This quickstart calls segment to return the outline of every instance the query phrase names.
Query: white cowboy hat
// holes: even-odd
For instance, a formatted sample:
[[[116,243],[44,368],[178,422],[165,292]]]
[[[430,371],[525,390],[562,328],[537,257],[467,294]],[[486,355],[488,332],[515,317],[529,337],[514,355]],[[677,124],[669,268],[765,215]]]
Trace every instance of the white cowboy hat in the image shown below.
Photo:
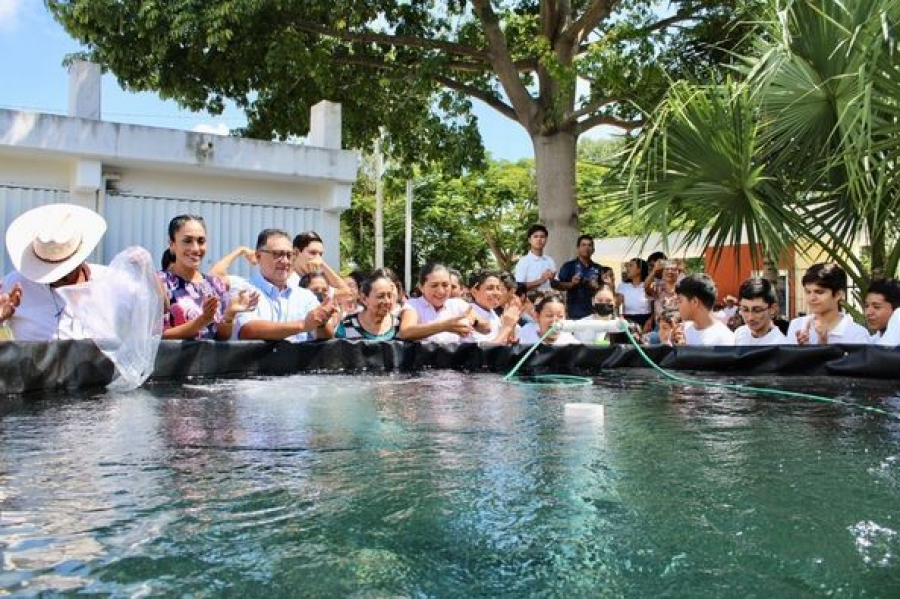
[[[107,228],[106,220],[94,211],[76,205],[60,203],[46,205],[27,211],[12,222],[6,233],[6,248],[15,269],[28,279],[38,283],[52,283],[66,276],[81,264],[99,243]]]

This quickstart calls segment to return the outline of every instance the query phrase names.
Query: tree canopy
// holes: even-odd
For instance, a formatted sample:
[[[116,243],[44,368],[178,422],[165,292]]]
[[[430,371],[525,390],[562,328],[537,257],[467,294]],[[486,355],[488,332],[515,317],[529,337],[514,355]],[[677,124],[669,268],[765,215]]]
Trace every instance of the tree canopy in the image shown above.
[[[459,268],[463,273],[488,265],[511,271],[520,256],[527,252],[526,230],[537,219],[537,193],[533,160],[527,159],[514,162],[489,160],[485,170],[456,175],[433,168],[428,174],[416,173],[413,209],[413,275],[425,262],[438,261]],[[630,228],[613,214],[619,208],[603,200],[608,167],[591,161],[609,162],[609,157],[622,143],[610,140],[586,140],[579,148],[577,188],[581,215],[581,232],[600,237],[637,234],[636,228]],[[373,167],[367,159],[354,188],[352,208],[342,214],[342,268],[371,268],[373,264],[374,183],[371,174]],[[405,172],[389,171],[386,178],[385,209],[385,263],[402,274],[404,239]],[[557,259],[568,259],[574,251],[573,246]]]
[[[387,152],[402,162],[422,164],[437,162],[454,169],[485,164],[472,103],[477,99],[525,128],[534,146],[540,219],[554,231],[549,249],[572,247],[579,226],[575,194],[575,147],[579,135],[601,124],[633,129],[664,92],[670,79],[708,67],[722,56],[710,41],[731,44],[729,22],[754,0],[679,0],[665,6],[651,0],[326,0],[46,0],[51,12],[73,36],[87,45],[88,56],[113,72],[127,89],[156,91],[194,109],[220,110],[229,98],[248,113],[246,135],[267,139],[306,134],[309,124],[308,107],[326,98],[344,106],[344,144],[365,149],[384,131]]]

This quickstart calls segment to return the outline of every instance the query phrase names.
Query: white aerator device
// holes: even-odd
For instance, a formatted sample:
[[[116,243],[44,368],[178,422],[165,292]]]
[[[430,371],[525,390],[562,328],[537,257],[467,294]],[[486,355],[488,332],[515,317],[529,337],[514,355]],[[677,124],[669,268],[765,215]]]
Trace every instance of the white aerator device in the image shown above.
[[[587,318],[589,319],[571,320],[563,320],[559,321],[553,325],[556,330],[563,332],[583,332],[604,333],[609,334],[614,333],[625,332],[628,327],[628,322],[621,319],[615,319],[609,320]]]

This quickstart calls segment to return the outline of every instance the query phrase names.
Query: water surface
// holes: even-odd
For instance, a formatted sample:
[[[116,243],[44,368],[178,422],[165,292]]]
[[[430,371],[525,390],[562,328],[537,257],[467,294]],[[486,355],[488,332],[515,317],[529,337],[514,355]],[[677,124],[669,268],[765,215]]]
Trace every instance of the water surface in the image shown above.
[[[103,394],[7,401],[0,419],[0,592],[22,595],[59,592],[125,595],[445,596],[900,596],[900,424],[885,417],[828,405],[664,383],[648,371],[628,369],[606,373],[591,387],[534,388],[504,384],[498,376],[435,371],[418,376],[302,376],[153,387],[122,395]],[[890,384],[831,379],[818,392],[900,412],[900,396]],[[809,379],[750,380],[797,390],[809,388]]]

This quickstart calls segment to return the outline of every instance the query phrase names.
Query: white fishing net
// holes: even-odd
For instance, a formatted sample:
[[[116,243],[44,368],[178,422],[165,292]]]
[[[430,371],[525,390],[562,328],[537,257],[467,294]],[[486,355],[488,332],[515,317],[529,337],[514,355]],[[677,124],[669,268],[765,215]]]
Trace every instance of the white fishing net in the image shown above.
[[[139,247],[129,247],[114,257],[106,274],[87,283],[59,288],[74,316],[83,326],[84,332],[115,365],[117,375],[107,388],[118,391],[131,390],[141,385],[152,373],[162,332],[163,296],[155,272],[154,261],[146,249]]]

